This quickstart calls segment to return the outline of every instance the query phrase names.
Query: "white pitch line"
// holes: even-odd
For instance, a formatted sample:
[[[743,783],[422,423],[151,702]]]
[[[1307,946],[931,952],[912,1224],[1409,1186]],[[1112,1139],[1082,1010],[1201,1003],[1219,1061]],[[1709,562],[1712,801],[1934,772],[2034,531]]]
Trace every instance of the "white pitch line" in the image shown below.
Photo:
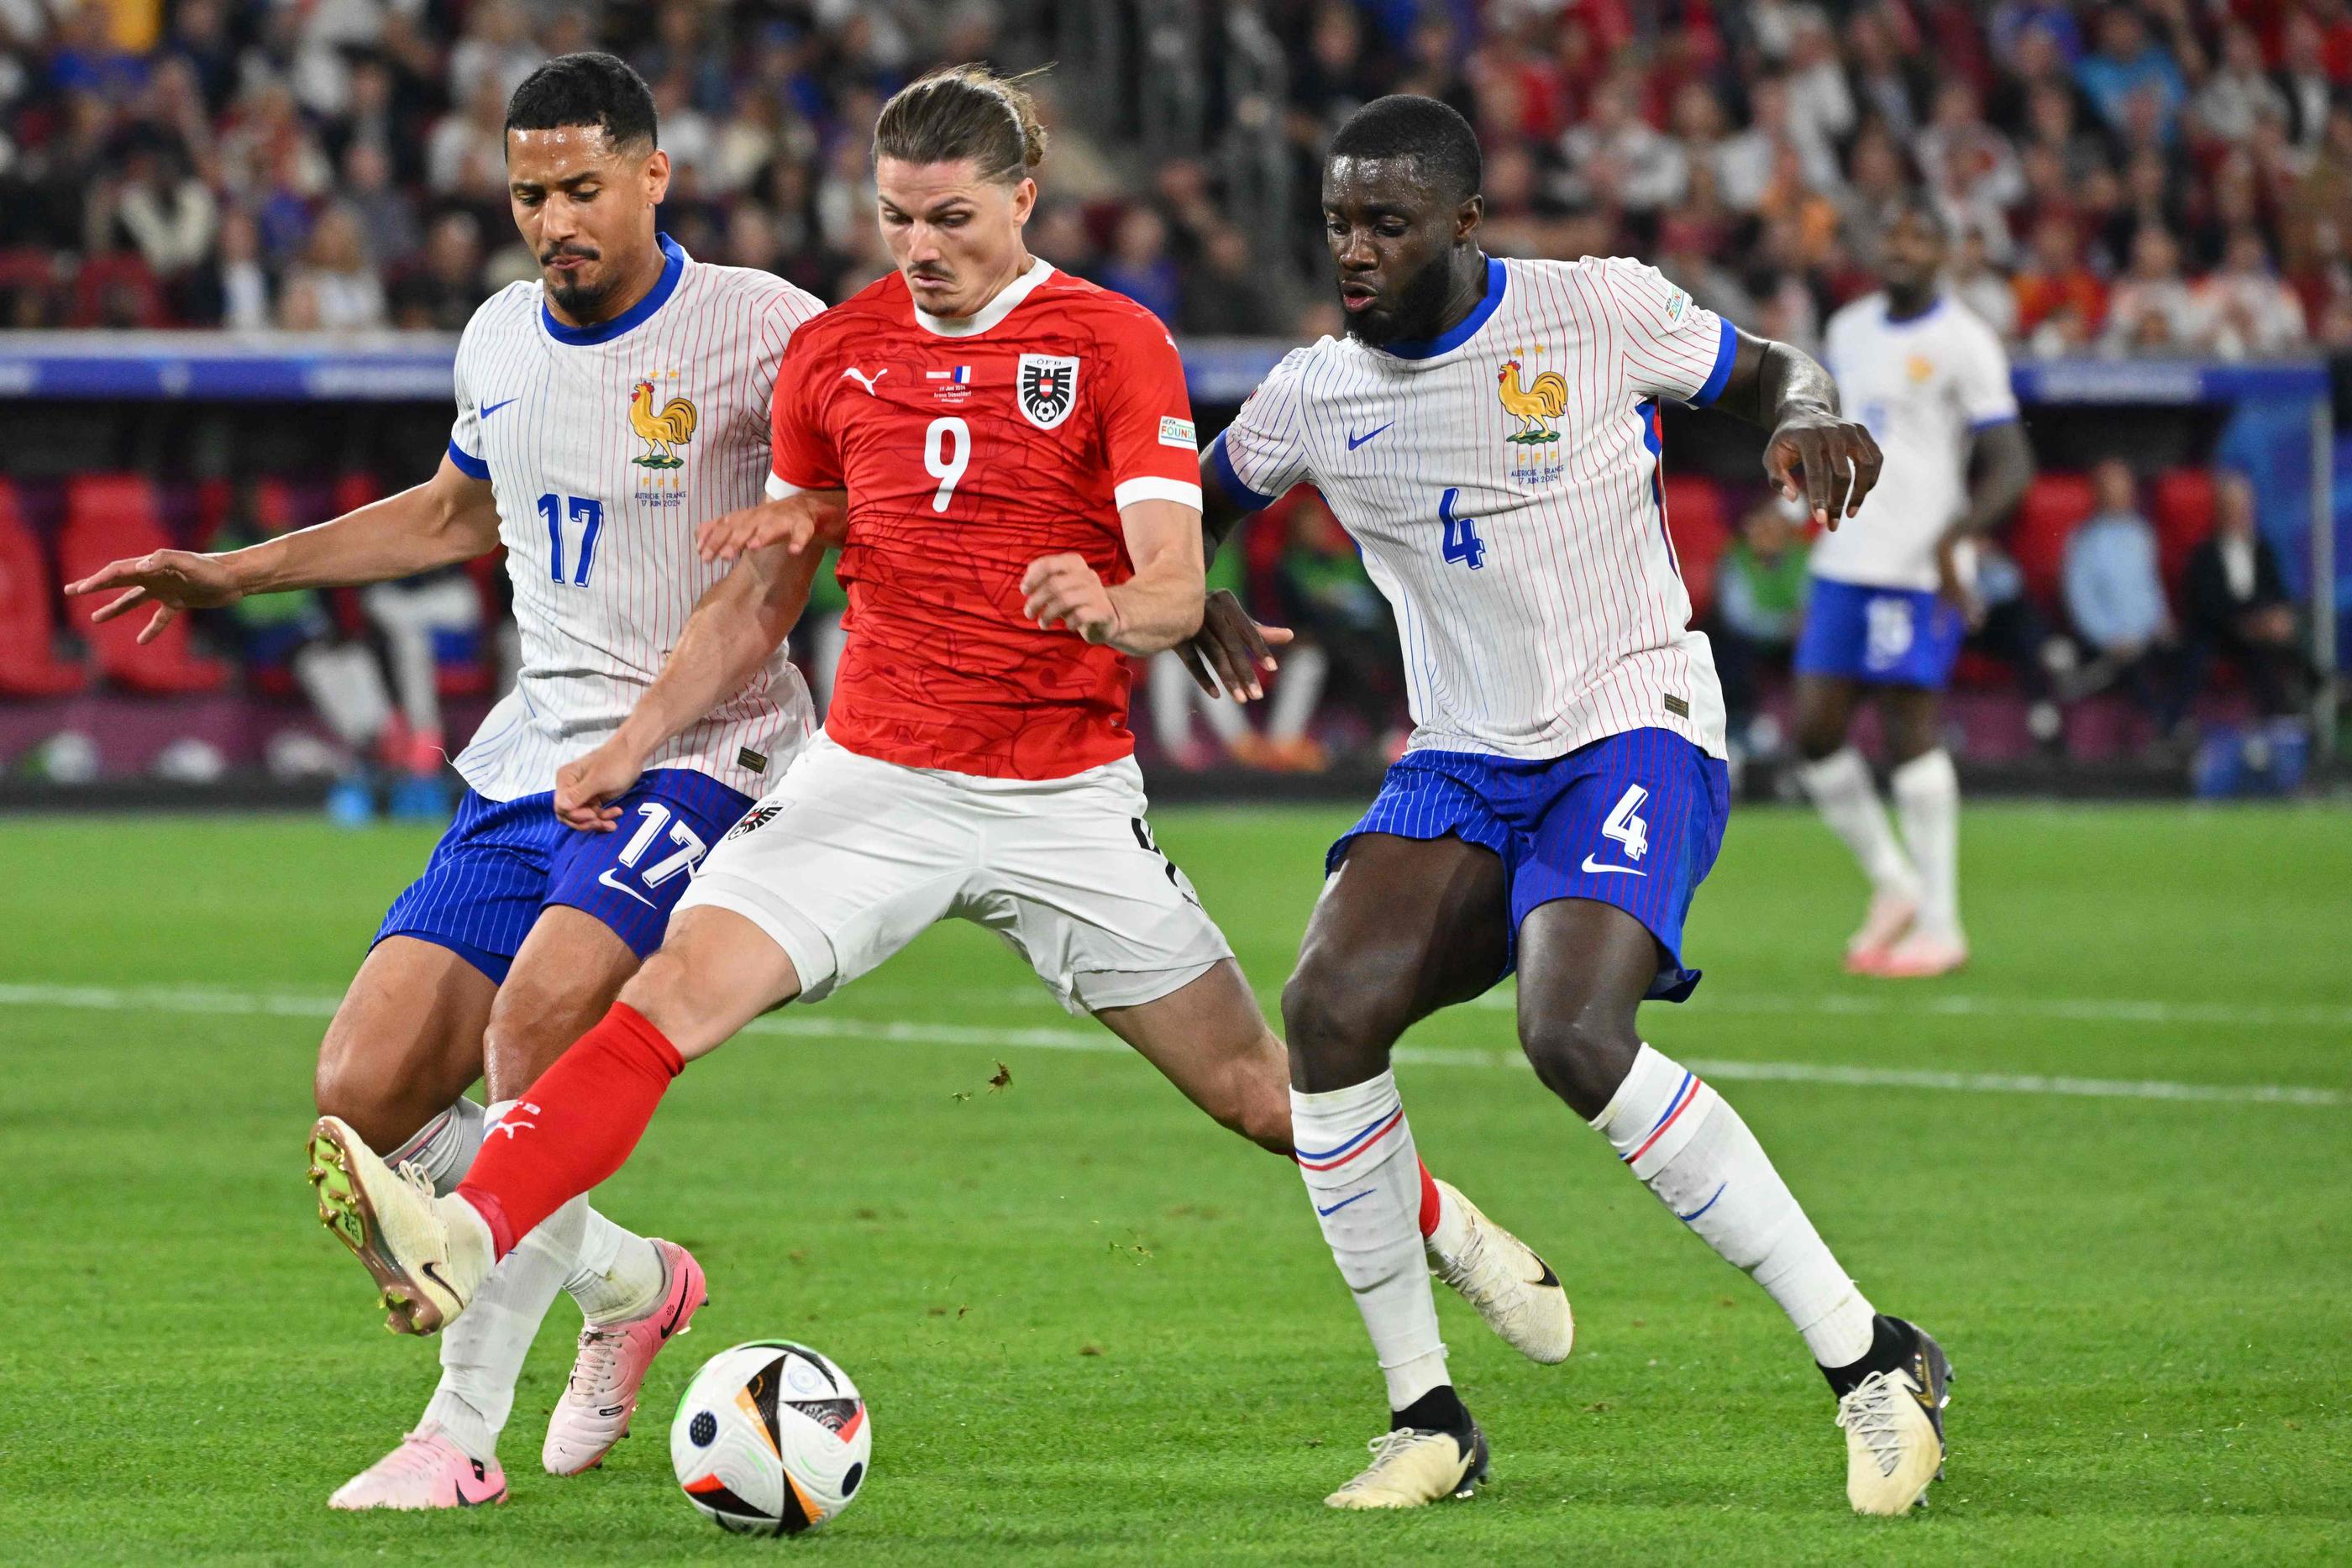
[[[2204,1084],[2153,1080],[2118,1080],[2064,1075],[1990,1073],[1714,1059],[1689,1059],[1687,1065],[1711,1077],[1730,1081],[1804,1082],[1835,1086],[2161,1101],[2341,1106],[2352,1096],[2336,1089],[2275,1084]],[[1046,1027],[1010,1028],[866,1019],[841,1014],[789,1012],[756,1019],[744,1032],[802,1039],[1124,1054],[1130,1049],[1106,1032],[1089,1029]],[[0,1008],[319,1018],[331,1017],[337,999],[321,994],[246,992],[184,987],[109,987],[0,983]],[[1407,1065],[1526,1071],[1525,1058],[1515,1051],[1407,1046],[1394,1051],[1395,1060]]]

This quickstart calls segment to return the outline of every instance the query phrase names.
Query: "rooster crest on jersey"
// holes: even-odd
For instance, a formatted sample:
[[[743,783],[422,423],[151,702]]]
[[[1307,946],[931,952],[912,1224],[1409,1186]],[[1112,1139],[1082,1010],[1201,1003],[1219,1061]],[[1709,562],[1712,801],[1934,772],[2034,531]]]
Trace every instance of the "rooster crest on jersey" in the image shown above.
[[[1505,438],[1513,447],[1513,478],[1541,485],[1563,476],[1566,465],[1559,451],[1560,435],[1552,424],[1563,415],[1569,401],[1569,387],[1559,371],[1544,370],[1525,380],[1524,350],[1503,361],[1497,371],[1498,398],[1506,413],[1518,422],[1519,428]]]
[[[1024,418],[1042,430],[1053,430],[1065,422],[1074,406],[1079,363],[1078,357],[1024,352],[1019,358],[1016,381],[1017,402]]]

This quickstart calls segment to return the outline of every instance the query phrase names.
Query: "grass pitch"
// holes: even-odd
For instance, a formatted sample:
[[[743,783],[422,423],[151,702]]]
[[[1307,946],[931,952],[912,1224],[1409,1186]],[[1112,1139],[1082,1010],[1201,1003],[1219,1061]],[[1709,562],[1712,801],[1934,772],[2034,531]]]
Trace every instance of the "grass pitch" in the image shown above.
[[[282,821],[19,820],[0,825],[0,1562],[264,1563],[1050,1562],[2153,1562],[2339,1560],[2352,1540],[2352,1422],[2340,1368],[2352,1322],[2352,821],[2342,810],[1972,809],[1964,846],[1975,966],[1956,979],[1906,988],[1844,978],[1836,963],[1862,892],[1826,832],[1803,815],[1742,810],[1690,925],[1698,999],[1644,1011],[1650,1039],[1708,1072],[1756,1128],[1839,1253],[1883,1306],[1928,1323],[1958,1364],[1950,1471],[1927,1514],[1882,1522],[1848,1514],[1828,1394],[1769,1301],[1684,1232],[1514,1061],[1507,994],[1424,1025],[1402,1074],[1426,1158],[1546,1252],[1570,1285],[1581,1332],[1564,1368],[1524,1364],[1440,1291],[1457,1379],[1495,1442],[1495,1479],[1475,1500],[1388,1518],[1321,1509],[1384,1419],[1377,1375],[1292,1171],[1213,1127],[1091,1024],[1065,1018],[991,937],[951,927],[824,1007],[793,1009],[685,1075],[631,1165],[597,1199],[623,1222],[688,1241],[709,1268],[714,1299],[693,1338],[657,1364],[636,1430],[601,1474],[559,1482],[535,1458],[578,1320],[562,1299],[534,1354],[503,1448],[512,1502],[460,1516],[334,1516],[323,1499],[413,1420],[435,1376],[430,1348],[382,1333],[361,1273],[315,1223],[300,1157],[316,1035],[387,901],[424,860],[432,834]],[[874,1479],[836,1526],[794,1542],[728,1539],[694,1517],[669,1478],[666,1417],[695,1364],[736,1340],[801,1337],[849,1366],[872,1402]],[[1165,811],[1157,823],[1270,999],[1286,975],[1339,811]]]

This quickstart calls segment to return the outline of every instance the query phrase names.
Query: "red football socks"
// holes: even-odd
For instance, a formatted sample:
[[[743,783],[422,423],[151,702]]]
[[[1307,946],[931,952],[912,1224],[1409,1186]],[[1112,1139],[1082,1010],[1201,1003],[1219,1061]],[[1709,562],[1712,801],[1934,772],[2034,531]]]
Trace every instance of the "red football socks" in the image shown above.
[[[635,1146],[683,1060],[661,1031],[631,1008],[616,1002],[597,1025],[573,1043],[494,1127],[457,1193],[475,1207],[490,1228],[499,1258],[571,1197],[592,1189],[619,1169]]]
[[[1425,1165],[1418,1163],[1421,1195],[1418,1219],[1419,1230],[1424,1240],[1433,1236],[1438,1226],[1441,1215],[1441,1198],[1433,1178]]]

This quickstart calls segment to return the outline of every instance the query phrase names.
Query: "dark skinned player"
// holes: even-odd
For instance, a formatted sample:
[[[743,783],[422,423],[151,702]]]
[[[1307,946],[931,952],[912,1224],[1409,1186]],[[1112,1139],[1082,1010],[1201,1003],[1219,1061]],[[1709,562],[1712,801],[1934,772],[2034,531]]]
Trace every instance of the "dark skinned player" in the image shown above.
[[[1848,304],[1829,322],[1826,354],[1864,422],[1886,450],[1888,483],[1873,494],[1852,528],[1821,540],[1812,556],[1809,617],[1795,655],[1796,737],[1806,764],[1799,775],[1826,820],[1853,852],[1873,884],[1870,909],[1846,948],[1849,970],[1890,978],[1935,977],[1959,968],[1968,957],[1957,902],[1958,777],[1941,739],[1941,696],[1969,623],[1980,615],[1972,591],[1974,541],[2000,524],[2023,495],[2035,469],[1997,332],[1940,287],[1948,236],[1934,205],[1916,198],[1904,208],[1885,235],[1883,291]],[[1864,758],[1846,742],[1853,711],[1865,695],[1875,701],[1892,766],[1892,789],[1904,836],[1898,844]]]
[[[1288,355],[1202,458],[1212,540],[1297,483],[1314,483],[1358,542],[1401,623],[1416,732],[1368,814],[1329,852],[1327,883],[1284,997],[1297,1156],[1319,1221],[1370,1331],[1387,1383],[1391,1429],[1372,1443],[1372,1464],[1327,1500],[1339,1508],[1410,1507],[1469,1492],[1486,1471],[1487,1445],[1450,1380],[1418,1242],[1414,1145],[1390,1065],[1391,1047],[1416,1019],[1480,994],[1517,967],[1520,1041],[1538,1074],[1702,1240],[1757,1280],[1790,1315],[1831,1383],[1849,1446],[1849,1500],[1865,1513],[1907,1511],[1940,1469],[1947,1363],[1936,1343],[1906,1322],[1877,1314],[1828,1250],[1747,1126],[1713,1089],[1643,1040],[1636,1018],[1644,998],[1682,999],[1699,977],[1680,964],[1682,917],[1718,849],[1727,802],[1721,699],[1706,639],[1693,631],[1658,487],[1658,399],[1712,404],[1771,431],[1766,469],[1827,528],[1855,514],[1880,475],[1880,451],[1865,427],[1843,417],[1830,375],[1798,350],[1737,332],[1647,267],[1622,258],[1521,263],[1482,254],[1478,145],[1467,122],[1435,100],[1399,96],[1367,104],[1334,137],[1324,172],[1323,213],[1348,333]],[[1220,598],[1192,653],[1197,674],[1251,695],[1268,651],[1235,604]]]

